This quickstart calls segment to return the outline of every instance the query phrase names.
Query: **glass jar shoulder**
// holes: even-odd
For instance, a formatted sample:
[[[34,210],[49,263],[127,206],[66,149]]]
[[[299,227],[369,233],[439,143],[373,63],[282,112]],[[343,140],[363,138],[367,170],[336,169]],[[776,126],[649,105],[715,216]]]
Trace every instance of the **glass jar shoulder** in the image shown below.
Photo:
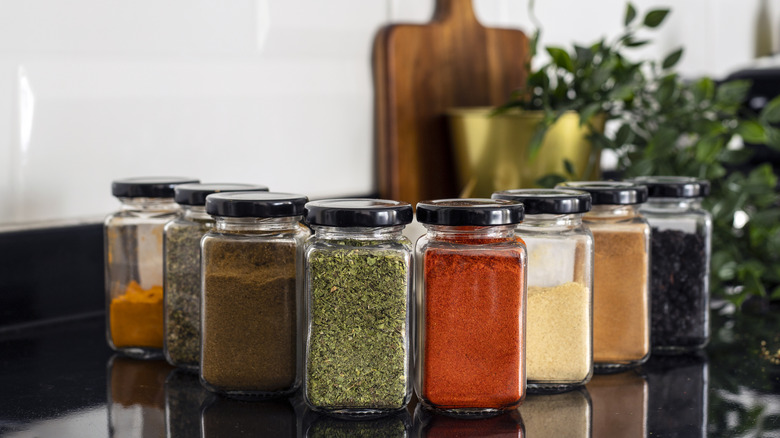
[[[523,239],[519,237],[497,240],[484,240],[467,241],[431,238],[427,235],[419,238],[416,244],[415,251],[418,256],[422,256],[428,253],[442,253],[473,256],[498,256],[513,257],[524,260],[526,259],[527,253],[526,245]]]
[[[584,225],[594,234],[605,231],[626,232],[633,232],[650,234],[650,226],[646,218],[641,215],[634,215],[630,217],[612,218],[603,218],[599,217],[593,218],[585,218],[583,221]]]
[[[402,259],[404,264],[410,265],[413,251],[411,242],[405,237],[383,240],[356,240],[348,239],[344,240],[324,239],[320,238],[315,234],[306,240],[304,252],[307,261],[321,260],[330,258],[337,259],[344,257],[352,258],[373,257],[395,258]]]
[[[214,228],[215,222],[209,219],[199,220],[190,220],[182,217],[178,217],[167,222],[164,229],[166,234],[173,232],[178,232],[182,233],[190,231],[193,232],[199,232],[202,234]]]
[[[211,229],[203,236],[202,243],[204,246],[212,242],[225,242],[248,243],[254,242],[273,243],[287,243],[302,246],[311,233],[309,229],[302,225],[297,227],[281,230],[259,231],[242,231],[244,232],[228,231],[228,232],[216,229]]]
[[[180,211],[176,210],[145,211],[133,210],[122,210],[109,215],[105,218],[104,223],[105,227],[126,226],[152,224],[157,224],[163,226],[170,221],[180,217]]]
[[[536,227],[526,227],[518,226],[514,234],[520,237],[528,245],[530,241],[547,242],[567,241],[582,242],[592,241],[592,233],[588,227],[582,224],[575,227],[568,227],[564,229],[552,230]]]

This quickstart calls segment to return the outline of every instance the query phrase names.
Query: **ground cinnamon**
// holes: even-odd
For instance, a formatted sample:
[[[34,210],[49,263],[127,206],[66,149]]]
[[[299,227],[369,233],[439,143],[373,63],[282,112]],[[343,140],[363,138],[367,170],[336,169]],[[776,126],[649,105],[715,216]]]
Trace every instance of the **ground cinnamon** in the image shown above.
[[[594,363],[627,364],[642,360],[650,351],[649,332],[648,260],[647,239],[644,224],[622,231],[614,231],[614,226],[608,230],[595,226],[591,227],[594,239]]]

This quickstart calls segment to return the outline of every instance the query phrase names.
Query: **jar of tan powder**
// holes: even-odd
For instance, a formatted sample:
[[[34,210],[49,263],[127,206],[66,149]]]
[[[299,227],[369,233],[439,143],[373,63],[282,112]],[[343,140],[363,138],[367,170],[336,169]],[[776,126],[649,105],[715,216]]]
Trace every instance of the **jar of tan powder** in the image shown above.
[[[583,216],[583,222],[592,232],[594,239],[594,282],[593,303],[594,330],[593,337],[594,367],[596,372],[611,372],[641,364],[648,359],[650,352],[650,305],[649,286],[650,226],[638,211],[637,206],[647,201],[648,194],[647,187],[626,182],[567,182],[557,187],[587,191],[592,195],[593,208]]]
[[[527,386],[529,392],[564,392],[589,382],[593,367],[593,349],[592,345],[593,237],[582,221],[582,216],[591,209],[591,197],[589,193],[575,190],[520,189],[493,193],[493,198],[523,202],[525,209],[525,220],[517,225],[516,232],[526,243],[528,254],[528,276],[526,354]]]

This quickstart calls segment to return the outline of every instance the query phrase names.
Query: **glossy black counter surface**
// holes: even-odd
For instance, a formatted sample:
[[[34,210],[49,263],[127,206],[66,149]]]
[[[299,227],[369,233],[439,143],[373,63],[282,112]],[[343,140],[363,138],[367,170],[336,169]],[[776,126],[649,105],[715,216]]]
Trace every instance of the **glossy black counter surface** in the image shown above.
[[[713,311],[713,340],[705,352],[695,355],[672,357],[655,356],[640,369],[619,374],[595,376],[585,389],[552,396],[529,396],[518,412],[488,419],[468,420],[433,415],[413,405],[406,411],[383,419],[348,421],[322,416],[306,410],[298,397],[251,403],[217,397],[200,388],[196,377],[175,370],[160,361],[138,361],[114,356],[105,344],[103,316],[1,334],[0,339],[0,435],[11,437],[77,437],[308,436],[315,437],[366,436],[417,436],[610,437],[780,436],[780,327],[780,308],[765,314],[721,315]]]

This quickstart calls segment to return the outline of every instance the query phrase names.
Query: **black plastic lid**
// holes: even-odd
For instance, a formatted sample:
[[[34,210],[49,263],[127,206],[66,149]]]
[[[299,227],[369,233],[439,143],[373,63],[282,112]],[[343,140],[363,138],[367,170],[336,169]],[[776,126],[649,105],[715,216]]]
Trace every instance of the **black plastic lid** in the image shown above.
[[[116,180],[112,182],[112,195],[116,197],[133,198],[143,197],[154,198],[174,198],[174,186],[190,183],[200,183],[197,179],[178,177],[136,177]]]
[[[383,227],[409,224],[413,218],[413,211],[411,205],[405,202],[377,199],[359,199],[332,199],[308,202],[305,207],[307,222],[312,225],[343,227]]]
[[[574,182],[566,182],[558,184],[556,188],[574,189],[584,191],[591,193],[592,205],[625,205],[640,204],[647,201],[648,193],[647,187],[624,181],[578,181]]]
[[[285,217],[302,215],[304,211],[304,206],[308,200],[307,196],[297,194],[270,192],[256,191],[252,192],[235,192],[211,194],[206,197],[206,213],[215,216],[238,217]]]
[[[516,224],[522,222],[524,215],[524,204],[514,201],[483,199],[445,199],[441,200],[422,201],[417,204],[417,221],[424,224],[439,225],[466,226],[484,226]]]
[[[216,193],[246,191],[268,191],[268,187],[259,185],[224,183],[205,183],[203,184],[198,183],[194,184],[184,184],[176,186],[174,199],[178,204],[185,205],[204,206],[208,195]]]
[[[524,206],[524,213],[527,215],[544,214],[566,214],[585,213],[591,209],[591,195],[587,192],[577,190],[557,189],[516,189],[497,192],[492,195],[492,199],[501,199],[522,202]]]
[[[706,180],[682,176],[649,176],[645,177],[638,177],[631,180],[631,182],[647,186],[650,198],[696,198],[708,196],[710,192],[710,183]]]

